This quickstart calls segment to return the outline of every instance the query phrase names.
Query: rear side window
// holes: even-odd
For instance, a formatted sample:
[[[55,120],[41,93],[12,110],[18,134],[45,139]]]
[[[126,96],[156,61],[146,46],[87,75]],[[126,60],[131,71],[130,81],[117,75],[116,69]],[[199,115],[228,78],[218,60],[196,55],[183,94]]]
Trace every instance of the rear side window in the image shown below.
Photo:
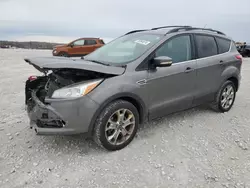
[[[97,44],[95,40],[85,40],[85,45],[93,45]]]
[[[219,54],[228,52],[230,48],[231,41],[229,40],[216,37],[216,39],[218,46]]]
[[[200,35],[196,35],[196,41],[198,56],[198,58],[202,58],[211,56],[216,55],[217,55],[218,50],[217,49],[217,45],[215,41],[214,37],[210,36]]]

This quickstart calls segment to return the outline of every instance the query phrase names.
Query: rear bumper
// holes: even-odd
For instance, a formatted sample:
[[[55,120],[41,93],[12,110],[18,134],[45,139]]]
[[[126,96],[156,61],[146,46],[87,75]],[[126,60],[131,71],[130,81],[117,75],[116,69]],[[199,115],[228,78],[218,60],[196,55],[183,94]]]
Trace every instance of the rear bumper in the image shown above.
[[[242,78],[241,73],[238,78],[238,86],[237,91],[238,91],[241,85],[241,80]]]
[[[88,132],[90,124],[94,114],[98,108],[100,106],[88,97],[87,96],[76,99],[70,100],[49,100],[48,104],[42,103],[36,96],[35,91],[32,94],[32,101],[29,102],[27,106],[27,110],[30,121],[30,126],[35,129],[36,133],[40,135],[68,135],[84,133]]]

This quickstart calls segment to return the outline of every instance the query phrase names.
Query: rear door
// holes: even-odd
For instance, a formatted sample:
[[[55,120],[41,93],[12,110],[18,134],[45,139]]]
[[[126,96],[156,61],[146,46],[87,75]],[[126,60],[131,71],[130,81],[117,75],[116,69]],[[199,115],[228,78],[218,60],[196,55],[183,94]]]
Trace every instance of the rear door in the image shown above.
[[[82,53],[85,54],[83,55],[88,54],[94,51],[97,47],[97,43],[95,39],[87,39],[86,41],[85,39],[84,50]]]
[[[217,37],[209,35],[195,34],[196,51],[197,59],[197,76],[196,85],[195,102],[194,100],[195,105],[201,104],[207,101],[207,102],[212,101],[221,84],[222,80],[222,73],[225,68],[225,66],[227,59],[227,55],[226,55],[229,50],[230,46],[230,42],[226,41],[222,38]]]

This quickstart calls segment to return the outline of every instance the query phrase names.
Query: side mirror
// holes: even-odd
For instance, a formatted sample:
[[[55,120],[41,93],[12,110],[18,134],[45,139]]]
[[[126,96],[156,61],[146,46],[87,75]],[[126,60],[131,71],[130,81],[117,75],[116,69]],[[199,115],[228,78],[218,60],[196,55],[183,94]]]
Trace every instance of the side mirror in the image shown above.
[[[75,45],[72,43],[68,45],[71,47],[73,47]]]
[[[157,57],[153,59],[153,63],[155,66],[156,67],[168,67],[172,65],[172,58],[171,58],[167,56],[160,56],[158,57]]]

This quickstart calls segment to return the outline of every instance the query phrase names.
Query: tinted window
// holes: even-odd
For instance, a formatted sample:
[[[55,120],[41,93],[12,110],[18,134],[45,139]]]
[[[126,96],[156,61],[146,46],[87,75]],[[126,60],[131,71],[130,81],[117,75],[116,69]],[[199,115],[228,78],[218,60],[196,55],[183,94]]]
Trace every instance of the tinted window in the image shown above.
[[[95,40],[85,40],[85,45],[93,45],[97,44]]]
[[[216,39],[218,46],[220,55],[222,53],[228,52],[230,48],[231,41],[226,39],[218,38],[216,38]]]
[[[186,61],[191,60],[191,45],[190,36],[181,36],[168,40],[170,41],[168,41],[156,51],[156,57],[161,56],[167,56],[172,58],[172,62],[174,63]]]
[[[198,54],[199,59],[200,58],[208,57],[210,56],[217,55],[217,47],[214,37],[210,36],[206,36],[198,35],[196,37],[196,42]]]
[[[99,40],[99,41],[101,44],[105,44],[103,40]]]
[[[84,40],[80,40],[76,41],[73,43],[75,47],[76,46],[83,46],[84,44]]]

